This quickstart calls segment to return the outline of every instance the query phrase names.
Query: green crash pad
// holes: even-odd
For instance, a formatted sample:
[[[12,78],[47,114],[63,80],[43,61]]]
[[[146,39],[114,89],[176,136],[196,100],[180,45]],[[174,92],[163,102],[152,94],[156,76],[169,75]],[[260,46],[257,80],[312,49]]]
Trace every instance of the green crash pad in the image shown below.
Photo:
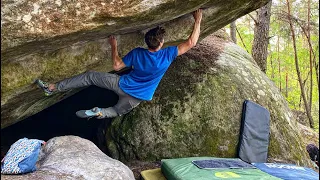
[[[147,170],[141,172],[141,174],[142,180],[167,180],[162,173],[160,168],[155,169]]]
[[[225,158],[203,157],[188,157],[190,158],[168,159],[162,159],[161,170],[162,172],[168,180],[219,180],[223,179],[246,180],[279,180],[279,178],[270,175],[258,169],[231,169],[227,168],[223,169],[201,169],[196,166],[191,162],[194,160],[199,160],[222,159],[227,159],[231,160],[235,158]]]

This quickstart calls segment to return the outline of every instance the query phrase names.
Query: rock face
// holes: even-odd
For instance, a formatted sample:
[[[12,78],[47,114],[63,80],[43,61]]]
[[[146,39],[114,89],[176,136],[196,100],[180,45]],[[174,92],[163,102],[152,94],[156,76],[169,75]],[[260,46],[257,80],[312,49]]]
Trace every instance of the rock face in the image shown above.
[[[305,126],[310,127],[309,119],[308,118],[305,112],[296,110],[292,110],[293,115],[297,121],[301,124]]]
[[[300,131],[301,134],[303,138],[303,142],[305,147],[309,144],[313,144],[317,146],[319,145],[319,133],[315,132],[313,129],[308,126],[306,126],[302,124],[298,123],[298,124]]]
[[[273,82],[262,72],[249,54],[233,43],[224,41],[220,38],[209,36],[194,48],[185,54],[176,58],[161,82],[152,101],[142,103],[129,114],[114,119],[107,136],[108,147],[112,157],[124,160],[138,159],[143,160],[158,160],[164,158],[171,158],[195,156],[236,157],[243,103],[246,99],[256,102],[269,110],[271,117],[271,132],[269,150],[269,161],[279,161],[305,165],[310,163],[297,123],[288,107],[287,103]]]
[[[114,33],[118,39],[119,53],[122,56],[137,46],[144,46],[143,37],[147,29],[160,24],[167,30],[166,45],[174,45],[188,38],[192,30],[193,20],[191,12],[201,7],[205,9],[203,13],[203,20],[201,28],[201,39],[236,19],[266,4],[269,0],[193,0],[189,1],[179,0],[144,0],[98,1],[94,0],[86,1],[64,1],[58,0],[52,1],[34,0],[36,1],[14,0],[12,1],[3,1],[1,11],[1,97],[1,129],[36,113],[70,95],[76,91],[58,94],[49,98],[45,97],[33,84],[34,79],[40,78],[52,82],[56,82],[68,77],[90,70],[103,71],[110,71],[112,68],[110,56],[111,52],[105,37]]]
[[[13,180],[16,179],[28,179],[32,180],[37,179],[41,180],[54,179],[94,179],[117,180],[135,180],[134,175],[130,169],[122,163],[107,156],[102,152],[91,142],[85,139],[75,136],[63,136],[50,139],[44,147],[41,152],[38,163],[39,168],[36,172],[24,175],[16,176],[1,175],[1,178]]]

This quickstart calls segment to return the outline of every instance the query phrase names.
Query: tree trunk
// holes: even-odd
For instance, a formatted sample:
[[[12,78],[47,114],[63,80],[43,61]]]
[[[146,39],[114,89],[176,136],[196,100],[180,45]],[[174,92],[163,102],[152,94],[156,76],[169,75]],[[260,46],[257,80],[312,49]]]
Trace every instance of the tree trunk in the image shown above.
[[[309,103],[309,108],[311,112],[312,108],[312,98],[313,82],[313,75],[312,68],[313,70],[312,62],[313,64],[312,53],[312,46],[310,42],[309,44],[309,53],[310,69],[310,86]],[[309,43],[311,38],[310,33],[310,0],[308,0],[308,22],[307,26],[308,30],[308,41]]]
[[[288,72],[286,69],[286,74],[285,78],[286,76],[285,82],[286,80],[286,85],[285,90],[286,88],[285,92],[285,95],[287,99],[288,97]]]
[[[236,21],[232,21],[234,22],[230,23],[230,34],[232,41],[236,44],[237,44],[236,31]]]
[[[319,64],[317,63],[316,54],[313,50],[310,38],[309,37],[305,27],[301,22],[305,22],[304,21],[298,18],[288,14],[284,15],[282,14],[284,13],[276,13],[281,19],[283,15],[286,19],[287,20],[289,19],[289,16],[300,26],[302,30],[308,41],[309,46],[313,55],[313,66],[315,69],[316,76],[318,89],[318,94],[320,89],[319,84]],[[308,27],[308,31],[310,31],[310,24],[315,25],[313,26],[317,25],[309,21],[307,25]],[[308,11],[308,17],[309,19],[309,15],[310,11]],[[319,44],[317,48],[314,49],[318,50]]]
[[[272,55],[271,53],[270,58],[271,72],[271,79],[274,80],[274,69],[273,64]]]
[[[314,56],[313,59],[314,66],[316,75],[318,90],[318,94],[320,89],[319,86],[319,64],[316,59],[318,59],[316,57],[318,56]],[[319,43],[316,49],[317,51],[319,48]]]
[[[252,49],[252,55],[255,60],[263,72],[266,73],[266,68],[267,68],[266,64],[268,53],[269,30],[270,21],[271,9],[272,1],[271,1],[266,4],[266,5],[259,9],[257,21],[256,20],[254,31],[254,39]]]
[[[311,28],[310,30],[310,25],[311,23],[309,19],[310,17],[310,7],[308,10],[308,20],[307,24],[308,32],[306,32],[306,30],[304,26],[300,23],[298,19],[295,19],[296,23],[298,23],[307,39],[309,46],[309,51],[310,55],[311,53],[313,54],[313,58],[312,62],[315,69],[316,77],[317,81],[318,91],[318,93],[320,89],[319,86],[319,73],[318,69],[319,65],[316,60],[316,54],[313,50],[313,48],[311,42],[310,32]],[[317,51],[318,49],[319,45],[316,49]],[[287,18],[289,18],[289,16],[288,14]],[[290,17],[293,18],[291,15]]]
[[[282,88],[281,85],[281,68],[280,64],[279,51],[280,51],[279,48],[280,48],[279,43],[279,36],[276,37],[278,37],[277,40],[277,55],[278,65],[279,79],[279,85],[280,93]]]
[[[318,94],[320,89],[319,86],[319,65],[316,60],[316,56],[314,56],[313,61],[314,61],[314,65],[316,73],[317,84],[318,88]]]
[[[302,83],[302,87],[306,93],[305,86],[306,85],[310,72],[311,71],[309,71],[306,77],[307,78],[303,80]],[[302,99],[302,90],[300,94],[299,105],[299,111],[301,109]],[[297,86],[299,86],[299,80],[296,82],[298,82]]]
[[[299,110],[301,110],[301,106],[302,102],[301,104],[302,100],[302,93],[300,93],[299,102]]]
[[[291,15],[290,8],[289,0],[285,0],[287,1],[287,5],[289,17],[289,22],[292,36],[294,51],[295,64],[297,73],[300,86],[302,97],[305,107],[307,115],[309,120],[310,126],[312,128],[314,128],[314,123],[312,118],[310,108],[309,110],[308,102],[306,98],[305,93],[302,82],[299,66],[298,61],[297,51],[296,46],[296,42],[294,29],[290,15]]]

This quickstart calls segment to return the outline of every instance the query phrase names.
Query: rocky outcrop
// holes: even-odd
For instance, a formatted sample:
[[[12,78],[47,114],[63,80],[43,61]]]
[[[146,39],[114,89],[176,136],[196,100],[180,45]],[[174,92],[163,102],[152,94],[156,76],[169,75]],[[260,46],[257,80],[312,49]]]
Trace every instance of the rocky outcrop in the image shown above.
[[[206,15],[209,19],[205,20],[211,24],[227,24],[227,20],[233,20],[242,15],[254,10],[267,3],[266,0],[255,1],[249,0],[241,0],[237,1],[233,0],[222,1],[214,0],[192,0],[187,2],[182,0],[157,0],[159,1],[143,0],[101,1],[92,0],[88,1],[81,0],[79,1],[60,1],[62,0],[48,1],[39,0],[33,1],[27,1],[3,1],[1,12],[1,25],[2,29],[1,50],[10,51],[10,49],[17,52],[18,47],[26,46],[37,51],[53,49],[59,46],[62,47],[81,41],[99,39],[103,36],[113,33],[122,34],[144,29],[176,19],[199,8],[209,8]],[[25,44],[29,42],[34,42],[36,43]],[[50,45],[55,47],[44,47]]]
[[[305,165],[310,163],[297,123],[289,109],[286,101],[272,81],[262,72],[249,54],[236,45],[216,37],[210,36],[184,55],[177,57],[160,83],[152,101],[142,103],[129,114],[114,119],[107,136],[108,147],[112,157],[123,160],[159,160],[163,158],[171,158],[197,156],[236,157],[243,103],[246,99],[256,102],[269,110],[271,117],[271,130],[269,150],[269,161],[279,161]]]
[[[173,45],[187,39],[192,30],[193,20],[191,12],[201,7],[205,9],[203,13],[203,20],[201,28],[201,39],[236,19],[266,4],[269,0],[194,0],[190,1],[176,0],[160,0],[156,1],[148,0],[98,1],[93,0],[87,1],[63,1],[59,0],[51,1],[19,1],[3,1],[1,11],[1,88],[1,128],[8,126],[40,111],[49,106],[76,92],[74,91],[63,93],[47,98],[33,85],[33,81],[39,77],[52,83],[88,70],[105,71],[111,71],[110,48],[106,40],[107,35],[115,34],[118,39],[119,53],[122,56],[137,46],[144,46],[143,37],[147,29],[159,25],[164,26],[167,32],[166,45]]]
[[[292,110],[293,115],[296,120],[301,124],[305,126],[310,127],[309,119],[308,118],[306,113],[302,111],[296,110]]]
[[[317,146],[319,145],[319,133],[314,131],[314,129],[313,129],[308,126],[306,126],[302,124],[298,123],[298,126],[301,134],[303,138],[303,142],[305,147],[309,144],[313,144]]]
[[[76,136],[63,136],[61,137],[56,137],[49,140],[42,150],[39,156],[38,166],[38,170],[33,173],[31,173],[24,175],[15,176],[5,175],[1,175],[1,179],[20,180],[18,179],[29,180],[42,180],[79,179],[94,179],[117,180],[135,180],[134,175],[130,169],[122,163],[107,156],[102,152],[90,141]]]

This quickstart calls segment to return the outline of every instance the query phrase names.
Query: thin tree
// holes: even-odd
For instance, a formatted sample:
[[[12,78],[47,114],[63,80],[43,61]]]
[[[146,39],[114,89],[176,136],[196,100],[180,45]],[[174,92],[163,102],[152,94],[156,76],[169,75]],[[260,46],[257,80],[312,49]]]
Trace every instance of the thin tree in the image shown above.
[[[267,61],[268,52],[269,34],[270,19],[271,13],[271,9],[272,1],[269,1],[267,4],[259,9],[258,12],[257,20],[253,20],[255,21],[254,33],[254,37],[252,49],[252,55],[254,59],[257,63],[262,71],[266,74],[267,65],[266,67]],[[249,17],[253,18],[252,16]]]
[[[310,71],[309,71],[306,77],[302,82],[302,86],[304,86],[301,88],[305,89],[307,81],[309,77],[310,73]],[[301,109],[301,105],[302,95],[302,91],[300,94],[299,105],[299,109]]]
[[[236,44],[237,44],[236,31],[236,20],[231,23],[230,24],[230,34],[232,41]]]
[[[314,56],[313,61],[316,74],[316,76],[317,82],[316,80],[318,88],[318,94],[320,89],[319,86],[319,64],[316,59],[316,56]],[[319,44],[316,49],[317,51],[319,48]]]
[[[312,62],[315,69],[316,77],[317,81],[318,91],[318,93],[320,89],[319,84],[319,65],[316,60],[316,54],[313,49],[310,37],[308,34],[310,34],[307,31],[304,25],[305,24],[303,20],[300,19],[291,15],[288,15],[289,14],[284,12],[282,13],[277,13],[280,19],[281,19],[287,22],[288,18],[289,20],[289,16],[290,16],[292,20],[293,20],[299,25],[302,30],[304,35],[306,36],[309,46],[310,49],[313,55],[313,59]],[[313,24],[313,23],[309,21],[309,23],[307,22],[309,25],[307,25],[309,30],[308,31],[310,31],[311,30],[310,25]],[[318,50],[318,47],[315,49]],[[302,24],[303,22],[304,24]]]
[[[286,84],[285,91],[285,95],[287,99],[288,97],[288,71],[286,67],[286,70],[285,83],[286,81],[285,86]]]
[[[279,78],[279,85],[280,93],[282,88],[281,85],[281,68],[280,63],[281,65],[279,56],[280,52],[279,54],[280,49],[279,42],[279,34],[277,37],[277,58],[278,64]]]
[[[241,41],[246,51],[249,53],[249,52],[246,46],[240,33],[236,27],[236,29],[237,33],[240,38]]]
[[[309,104],[309,108],[311,112],[312,108],[312,97],[313,81],[313,77],[312,68],[313,70],[312,63],[313,62],[312,55],[312,47],[310,42],[309,44],[309,53],[310,69],[310,87]],[[311,38],[310,33],[310,0],[308,0],[308,19],[307,23],[308,35],[308,41],[309,43]]]
[[[270,58],[271,72],[271,77],[273,81],[274,79],[274,70],[273,63],[272,54],[270,54]]]
[[[299,66],[297,53],[296,44],[295,34],[293,24],[291,18],[290,5],[289,0],[285,0],[287,1],[287,5],[289,17],[289,23],[291,31],[292,38],[294,51],[294,56],[296,69],[298,77],[298,79],[300,86],[302,97],[304,104],[307,115],[309,120],[310,126],[312,128],[314,128],[314,123],[312,118],[310,108],[309,110],[308,102],[306,98],[305,93],[302,82]]]

